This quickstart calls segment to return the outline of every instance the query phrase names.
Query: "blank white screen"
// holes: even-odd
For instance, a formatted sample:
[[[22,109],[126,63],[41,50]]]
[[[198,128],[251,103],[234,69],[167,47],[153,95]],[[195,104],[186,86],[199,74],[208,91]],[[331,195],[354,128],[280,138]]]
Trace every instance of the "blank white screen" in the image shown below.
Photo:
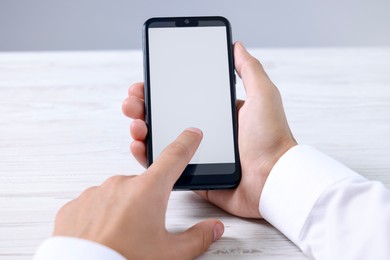
[[[170,143],[185,129],[189,127],[197,127],[203,131],[203,139],[197,152],[190,163],[194,164],[211,163],[234,163],[234,144],[228,62],[226,27],[222,26],[214,27],[189,27],[167,28],[149,28],[149,53],[151,109],[153,160],[155,160],[164,148]]]

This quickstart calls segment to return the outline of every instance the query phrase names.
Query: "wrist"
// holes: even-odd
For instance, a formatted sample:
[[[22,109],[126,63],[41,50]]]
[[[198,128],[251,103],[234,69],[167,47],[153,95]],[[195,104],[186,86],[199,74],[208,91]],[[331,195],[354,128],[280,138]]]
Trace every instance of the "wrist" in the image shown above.
[[[267,156],[264,160],[264,162],[261,169],[262,174],[264,174],[267,178],[275,165],[284,154],[289,150],[298,144],[294,138],[292,137],[286,137],[285,139],[280,141],[281,142],[276,143],[274,147],[270,148],[269,152],[267,152]]]
[[[264,186],[271,172],[275,165],[284,154],[292,148],[298,144],[295,139],[291,136],[292,137],[287,137],[279,142],[275,144],[275,146],[271,148],[267,151],[267,157],[263,158],[263,160],[261,164],[259,164],[259,168],[257,171],[261,177],[260,182],[260,187],[261,185],[260,192],[259,201],[257,202],[260,202]],[[258,208],[259,203],[257,205]],[[261,216],[261,211],[260,214]]]

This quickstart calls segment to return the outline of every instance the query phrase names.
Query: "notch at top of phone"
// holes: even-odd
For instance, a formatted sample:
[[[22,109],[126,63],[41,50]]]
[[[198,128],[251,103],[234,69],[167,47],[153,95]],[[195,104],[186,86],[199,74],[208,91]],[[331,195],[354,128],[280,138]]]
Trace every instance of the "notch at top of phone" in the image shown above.
[[[199,24],[198,20],[195,18],[188,18],[184,17],[176,21],[175,25],[178,27],[191,27],[198,26]]]

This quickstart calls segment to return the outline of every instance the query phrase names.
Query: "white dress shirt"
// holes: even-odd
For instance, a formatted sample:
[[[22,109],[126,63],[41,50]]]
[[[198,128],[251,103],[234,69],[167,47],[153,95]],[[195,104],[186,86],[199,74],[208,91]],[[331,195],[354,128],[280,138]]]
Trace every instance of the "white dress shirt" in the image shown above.
[[[264,218],[277,228],[296,244],[307,255],[316,259],[390,259],[390,191],[378,182],[368,180],[331,158],[311,147],[302,145],[297,145],[285,153],[274,166],[267,180],[262,193],[259,208]],[[52,237],[42,243],[35,256],[34,260],[55,259],[104,259],[121,260],[125,258],[110,248],[90,241],[67,237]]]
[[[308,146],[299,145],[292,148],[282,156],[273,168],[266,182],[259,205],[259,209],[266,220],[276,227],[298,246],[307,255],[315,259],[390,259],[390,191],[384,187],[382,183],[368,180],[338,162],[315,149]]]

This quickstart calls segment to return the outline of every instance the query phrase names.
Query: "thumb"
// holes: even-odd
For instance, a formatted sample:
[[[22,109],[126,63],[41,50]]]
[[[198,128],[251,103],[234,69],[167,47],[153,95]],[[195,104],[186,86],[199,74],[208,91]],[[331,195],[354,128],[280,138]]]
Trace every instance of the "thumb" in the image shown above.
[[[192,259],[198,256],[207,251],[209,247],[212,243],[220,238],[224,232],[224,227],[223,223],[219,220],[215,219],[209,219],[204,221],[203,221],[196,224],[182,233],[175,235],[176,243],[176,250],[182,255]]]
[[[269,86],[273,86],[273,84],[264,70],[260,62],[254,57],[250,55],[241,42],[235,42],[234,49],[235,67],[238,74],[242,80],[247,94],[247,96],[257,96],[262,95],[263,90]]]

